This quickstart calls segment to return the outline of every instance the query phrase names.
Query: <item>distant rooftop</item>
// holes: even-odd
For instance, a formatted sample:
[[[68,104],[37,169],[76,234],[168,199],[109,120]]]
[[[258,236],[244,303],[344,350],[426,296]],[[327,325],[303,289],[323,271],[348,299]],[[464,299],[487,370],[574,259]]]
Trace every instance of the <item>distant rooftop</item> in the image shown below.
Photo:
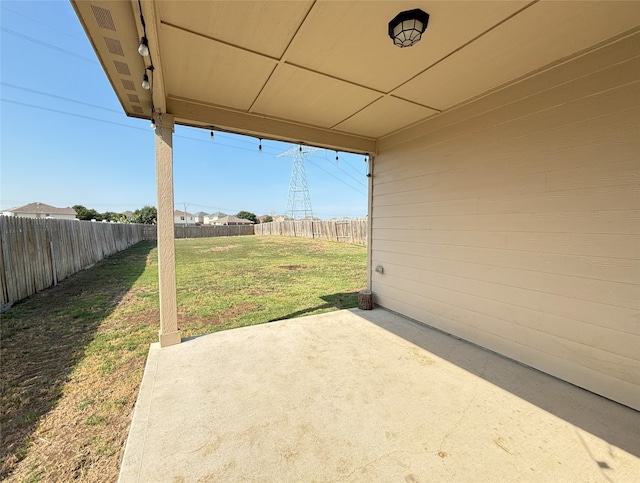
[[[77,214],[75,210],[69,207],[63,208],[54,207],[54,206],[39,202],[33,202],[23,206],[11,208],[3,211],[10,212],[17,214],[48,214],[67,215],[71,215],[75,216]]]

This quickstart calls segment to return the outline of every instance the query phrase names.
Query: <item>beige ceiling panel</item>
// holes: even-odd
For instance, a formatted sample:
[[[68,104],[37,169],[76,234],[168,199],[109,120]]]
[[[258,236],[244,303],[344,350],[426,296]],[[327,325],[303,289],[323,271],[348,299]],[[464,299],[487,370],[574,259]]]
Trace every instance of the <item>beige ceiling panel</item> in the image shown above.
[[[161,21],[234,45],[270,56],[280,58],[313,2],[309,1],[204,1],[157,2]]]
[[[640,24],[640,9],[637,2],[544,2],[537,3],[425,72],[392,93],[400,97],[440,109],[445,109],[524,75],[555,61],[571,55],[632,28]]]
[[[248,110],[276,65],[275,61],[262,56],[238,49],[216,41],[165,25],[161,29],[161,51],[164,68],[165,84],[168,95],[214,104],[225,107],[242,110]]]
[[[501,2],[486,2],[468,1],[464,2],[384,1],[373,2],[351,1],[317,2],[287,52],[287,61],[302,66],[362,85],[388,92],[520,9],[529,2],[523,1]],[[430,15],[428,28],[421,42],[410,48],[400,49],[393,45],[387,31],[389,21],[401,11],[420,7]]]
[[[378,100],[353,116],[335,127],[336,130],[377,138],[395,131],[431,116],[438,112],[394,97],[388,96]]]
[[[374,91],[356,86],[325,76],[284,64],[278,67],[254,106],[252,112],[283,119],[291,120],[325,128],[329,128],[342,121],[378,98],[379,94]]]

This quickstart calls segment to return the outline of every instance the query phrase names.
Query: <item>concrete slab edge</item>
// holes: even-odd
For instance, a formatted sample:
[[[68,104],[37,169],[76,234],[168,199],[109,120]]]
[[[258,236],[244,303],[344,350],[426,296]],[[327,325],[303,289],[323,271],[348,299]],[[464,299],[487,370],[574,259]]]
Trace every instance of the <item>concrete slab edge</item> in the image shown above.
[[[144,453],[147,427],[151,410],[151,404],[157,371],[160,349],[160,342],[151,343],[142,379],[132,416],[128,435],[119,475],[118,482],[123,483],[134,481],[138,481]],[[133,441],[143,441],[142,447],[130,443]]]

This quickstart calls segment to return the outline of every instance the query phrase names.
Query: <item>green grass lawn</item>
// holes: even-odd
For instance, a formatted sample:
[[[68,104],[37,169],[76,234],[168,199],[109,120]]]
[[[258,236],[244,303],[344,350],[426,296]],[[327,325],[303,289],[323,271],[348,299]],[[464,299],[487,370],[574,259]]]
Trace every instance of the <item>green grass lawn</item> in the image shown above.
[[[156,242],[143,242],[67,279],[58,286],[19,302],[1,318],[2,396],[1,422],[2,432],[0,478],[12,481],[63,481],[79,478],[83,481],[115,481],[149,345],[157,340],[159,326]],[[244,236],[202,239],[176,240],[179,325],[184,338],[226,329],[357,306],[357,292],[366,285],[366,247],[300,238]]]
[[[357,306],[357,292],[366,285],[366,247],[297,238],[249,237],[177,240],[177,259],[178,302],[183,334],[188,335],[253,324]],[[203,327],[202,320],[209,320]]]

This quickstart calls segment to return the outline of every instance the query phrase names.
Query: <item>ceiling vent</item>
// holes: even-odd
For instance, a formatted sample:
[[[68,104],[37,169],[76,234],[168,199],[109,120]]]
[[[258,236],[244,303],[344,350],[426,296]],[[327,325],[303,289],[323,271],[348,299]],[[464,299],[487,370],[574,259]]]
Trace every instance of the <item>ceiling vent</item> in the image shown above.
[[[101,28],[107,29],[112,31],[116,31],[115,25],[112,17],[110,11],[104,8],[91,5],[91,7],[97,23]]]
[[[122,84],[125,89],[135,91],[136,89],[135,84],[130,80],[125,79],[121,79]]]
[[[107,50],[113,55],[123,56],[124,58],[124,54],[121,43],[118,40],[106,37],[104,37],[105,43],[107,47]]]
[[[117,61],[114,61],[114,63],[116,70],[119,74],[126,75],[131,75],[128,65],[125,63]]]

